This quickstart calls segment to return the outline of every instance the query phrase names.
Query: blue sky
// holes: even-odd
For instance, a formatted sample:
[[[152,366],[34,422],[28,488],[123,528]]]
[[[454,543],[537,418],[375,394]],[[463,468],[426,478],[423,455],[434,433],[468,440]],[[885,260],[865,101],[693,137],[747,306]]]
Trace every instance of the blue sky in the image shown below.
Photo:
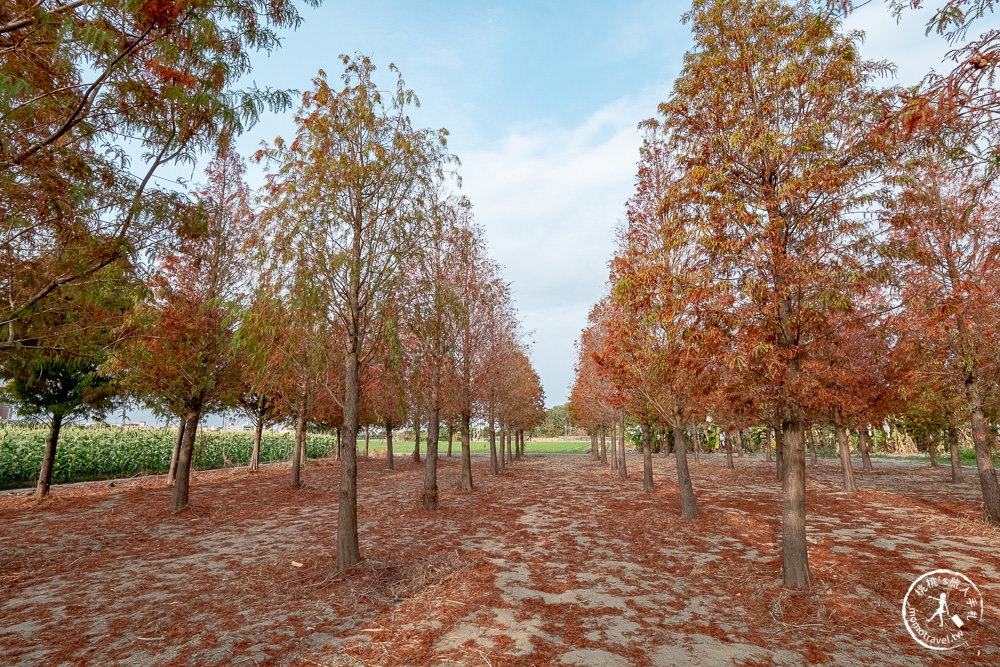
[[[333,79],[341,72],[339,53],[371,55],[386,85],[393,83],[387,65],[394,63],[422,103],[412,117],[419,126],[449,128],[449,148],[462,160],[463,193],[471,199],[478,221],[485,226],[491,255],[503,264],[526,330],[533,332],[533,362],[542,379],[548,406],[565,402],[572,379],[575,340],[586,319],[587,309],[600,295],[614,243],[614,230],[630,192],[639,142],[636,123],[655,114],[656,103],[665,97],[690,41],[688,28],[679,23],[686,4],[657,2],[401,2],[386,0],[362,3],[328,2],[318,10],[302,9],[305,22],[297,32],[287,34],[282,48],[269,57],[255,57],[253,79],[260,85],[306,90],[320,67]],[[262,141],[293,132],[291,115],[267,118],[240,141],[246,155]]]
[[[533,332],[532,360],[541,377],[548,407],[565,402],[573,379],[574,345],[590,308],[604,290],[617,225],[631,191],[639,141],[636,123],[655,114],[657,103],[665,99],[691,41],[688,27],[679,22],[688,2],[511,0],[506,2],[389,0],[351,2],[328,0],[320,9],[301,8],[305,21],[299,31],[286,34],[282,48],[271,55],[256,54],[252,78],[258,85],[306,90],[320,67],[334,80],[341,71],[339,53],[371,55],[387,85],[393,84],[387,66],[394,62],[423,105],[412,115],[418,126],[450,129],[450,149],[462,160],[463,193],[472,200],[477,219],[485,228],[492,256],[504,265],[525,329]],[[899,26],[882,3],[874,1],[852,16],[847,27],[862,29],[869,35],[861,51],[866,58],[891,60],[900,65],[897,83],[915,83],[932,67],[939,67],[946,48],[939,38],[923,36],[924,15],[908,13]],[[244,155],[250,155],[263,140],[293,133],[292,112],[280,116],[268,115],[239,142]]]

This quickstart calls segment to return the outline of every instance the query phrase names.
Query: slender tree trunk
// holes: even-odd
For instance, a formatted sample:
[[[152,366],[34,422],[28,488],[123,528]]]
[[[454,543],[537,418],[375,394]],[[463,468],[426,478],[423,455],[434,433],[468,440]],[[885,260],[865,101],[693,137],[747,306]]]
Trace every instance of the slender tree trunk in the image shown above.
[[[610,430],[610,443],[611,463],[610,472],[617,472],[619,463],[619,459],[617,445],[617,425],[616,421],[613,421]]]
[[[863,471],[873,471],[873,466],[871,460],[869,451],[870,447],[870,443],[867,434],[867,425],[861,425],[863,426],[858,428],[858,434],[859,450],[861,454]]]
[[[179,453],[174,484],[169,508],[172,513],[188,509],[188,501],[191,461],[201,410],[200,406],[196,408],[189,408],[185,417],[184,435]]]
[[[167,485],[172,487],[175,482],[177,464],[185,430],[186,420],[184,415],[180,416],[178,433],[172,454],[170,466],[167,479]]]
[[[772,447],[773,439],[772,432],[770,428],[766,428],[766,438],[764,443],[765,447],[765,461],[770,463],[772,460]]]
[[[775,440],[776,477],[777,481],[783,481],[785,473],[784,438],[784,429],[774,428]]]
[[[49,433],[46,443],[38,479],[34,495],[35,499],[41,499],[48,495],[51,483],[54,466],[54,462],[59,435],[64,416],[60,414],[54,414],[51,419]]]
[[[489,421],[489,430],[488,434],[490,451],[490,469],[491,475],[499,475],[499,468],[496,441],[496,424],[492,416]]]
[[[294,439],[294,445],[292,458],[290,488],[297,489],[301,487],[300,472],[300,466],[303,452],[306,445],[306,420],[308,407],[305,394],[303,394],[298,405],[296,417]]]
[[[261,444],[262,440],[262,434],[264,426],[264,419],[262,416],[258,415],[256,419],[254,440],[249,465],[249,471],[253,472],[259,470]]]
[[[853,493],[857,492],[853,469],[850,456],[850,445],[847,430],[841,421],[839,417],[835,421],[835,430],[839,451],[843,478],[842,485],[845,492]]]
[[[953,417],[950,413],[947,415],[948,425],[948,435],[952,476],[950,481],[954,484],[959,484],[963,482],[963,477],[961,465],[960,454],[959,433],[953,422]]]
[[[681,518],[694,518],[698,513],[692,482],[688,466],[686,447],[680,412],[676,412],[674,417],[673,434],[678,484],[681,503]]]
[[[448,429],[448,435],[447,456],[452,458],[453,454],[453,447],[454,433],[453,428],[451,424],[449,424]]]
[[[984,520],[995,525],[1000,525],[1000,485],[997,478],[995,466],[989,450],[989,442],[983,404],[983,390],[979,381],[971,377],[966,380],[966,394],[971,410],[971,416],[972,436],[975,449],[984,505]]]
[[[303,425],[302,445],[299,451],[300,453],[300,462],[302,467],[306,466],[308,461],[307,438],[307,424]]]
[[[597,439],[597,435],[595,430],[591,429],[590,437],[591,443],[591,459],[594,461],[600,461],[600,456],[598,450]]]
[[[419,464],[421,460],[420,455],[420,435],[421,417],[418,410],[418,415],[414,417],[414,422],[415,444],[412,456],[413,462]]]
[[[625,440],[626,436],[625,427],[626,426],[624,413],[620,420],[619,449],[620,454],[619,473],[619,479],[627,479],[626,454],[626,444]]]
[[[340,462],[342,459],[342,451],[343,447],[342,440],[342,428],[338,428],[336,431],[336,459]]]
[[[720,437],[724,436],[726,456],[727,468],[734,469],[733,450],[733,441],[732,432],[727,431],[720,434]]]
[[[936,440],[931,432],[929,430],[925,432],[925,445],[930,457],[930,466],[936,468],[940,465],[937,459],[937,445]]]
[[[701,444],[699,430],[699,426],[697,422],[692,422],[692,430],[694,445],[694,456],[696,465],[700,465],[700,454]]]
[[[506,432],[505,437],[507,452],[507,461],[512,465],[514,461],[513,454],[513,448],[512,439],[513,429],[508,425]]]
[[[600,441],[601,457],[600,459],[602,464],[607,464],[606,428],[604,425],[599,426]]]
[[[392,470],[394,469],[394,459],[392,437],[393,437],[392,430],[392,423],[390,419],[385,419],[386,439],[386,449],[387,469]]]
[[[462,414],[461,431],[461,481],[460,488],[464,490],[474,490],[471,464],[471,414],[467,412]]]
[[[364,455],[365,459],[369,458],[370,429],[370,424],[365,424],[365,451]]]
[[[811,464],[815,466],[818,462],[816,447],[816,439],[814,434],[812,425],[808,425],[805,432],[809,442],[811,453]]]
[[[745,447],[743,438],[743,434],[741,430],[737,429],[736,432],[736,437],[735,439],[738,457],[743,458],[745,454]]]
[[[782,544],[784,585],[795,588],[805,588],[809,583],[811,577],[808,564],[806,528],[804,422],[801,406],[786,399],[790,404],[788,411],[788,417],[783,424],[782,451],[784,462],[782,517]]]
[[[336,565],[339,571],[352,567],[361,561],[358,534],[357,503],[357,446],[359,419],[359,382],[360,366],[358,349],[361,341],[355,339],[345,359],[345,371],[343,421],[343,443],[338,508],[338,515],[336,553]]]
[[[648,423],[644,421],[640,424],[643,456],[643,492],[654,491],[652,460],[652,449],[650,439],[650,427]]]
[[[426,447],[426,454],[424,484],[422,496],[422,504],[425,509],[432,510],[437,509],[438,503],[437,466],[440,429],[440,409],[435,406],[431,411],[430,419],[428,423],[428,431]]]

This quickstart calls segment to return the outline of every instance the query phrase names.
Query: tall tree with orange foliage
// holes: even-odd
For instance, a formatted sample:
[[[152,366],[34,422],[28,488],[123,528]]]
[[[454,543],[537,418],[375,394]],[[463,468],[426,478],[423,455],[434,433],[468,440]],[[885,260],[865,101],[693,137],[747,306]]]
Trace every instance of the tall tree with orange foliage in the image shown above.
[[[179,240],[173,252],[162,257],[160,270],[151,283],[152,299],[135,310],[131,344],[121,350],[118,360],[125,383],[135,394],[156,396],[184,415],[184,431],[178,456],[170,508],[174,512],[187,509],[191,458],[199,421],[204,412],[234,404],[242,387],[232,345],[235,322],[247,287],[244,247],[254,226],[242,160],[229,151],[214,159],[207,168],[208,186],[194,193],[192,234]]]
[[[782,543],[784,584],[804,589],[810,581],[806,535],[804,432],[805,372],[814,341],[831,329],[830,314],[841,310],[855,273],[864,269],[853,257],[853,248],[870,234],[863,220],[853,215],[872,196],[889,143],[873,126],[887,114],[888,101],[873,93],[869,83],[889,66],[860,60],[857,45],[861,35],[840,33],[837,22],[805,1],[786,4],[773,0],[696,0],[684,19],[691,24],[695,41],[668,101],[659,107],[682,173],[672,197],[698,205],[699,234],[713,278],[724,283],[728,310],[740,325],[736,345],[720,350],[727,364],[756,365],[779,390],[786,469],[783,482]]]
[[[700,393],[705,391],[706,360],[699,349],[704,337],[719,330],[705,325],[698,300],[701,253],[691,233],[690,207],[683,202],[671,200],[668,195],[675,174],[660,130],[655,122],[646,123],[647,136],[640,154],[635,193],[627,205],[627,221],[616,256],[611,262],[612,297],[605,315],[606,340],[600,359],[632,413],[641,415],[647,427],[654,419],[672,427],[683,518],[696,517],[697,507],[688,466],[684,429],[691,420]],[[648,443],[644,443],[644,478],[651,487],[652,473]]]
[[[901,192],[892,205],[890,241],[900,274],[900,298],[906,305],[906,326],[922,333],[920,344],[937,371],[944,374],[964,395],[971,418],[972,433],[983,498],[985,520],[1000,526],[1000,486],[991,454],[986,414],[987,400],[996,393],[1000,345],[1000,231],[995,222],[1000,212],[1000,197],[990,171],[967,151],[954,151],[954,142],[963,143],[977,137],[957,129],[950,135],[944,135],[920,149],[898,180]]]

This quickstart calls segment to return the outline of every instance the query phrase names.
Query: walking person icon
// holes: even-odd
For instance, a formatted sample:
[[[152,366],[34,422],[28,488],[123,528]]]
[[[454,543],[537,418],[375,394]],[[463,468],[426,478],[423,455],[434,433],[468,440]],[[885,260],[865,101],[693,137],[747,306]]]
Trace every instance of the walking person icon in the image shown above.
[[[939,627],[943,626],[943,621],[945,614],[949,614],[946,600],[947,594],[946,592],[942,592],[939,596],[939,603],[937,611],[928,619],[928,622],[932,621],[934,617],[939,617]]]

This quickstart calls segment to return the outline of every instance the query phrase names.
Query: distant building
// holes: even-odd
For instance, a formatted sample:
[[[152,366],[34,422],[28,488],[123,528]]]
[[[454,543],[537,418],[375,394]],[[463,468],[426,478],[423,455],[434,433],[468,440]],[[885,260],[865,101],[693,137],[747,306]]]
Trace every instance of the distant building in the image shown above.
[[[122,423],[121,426],[123,428],[146,428],[148,422],[142,421],[138,422],[130,422]]]

